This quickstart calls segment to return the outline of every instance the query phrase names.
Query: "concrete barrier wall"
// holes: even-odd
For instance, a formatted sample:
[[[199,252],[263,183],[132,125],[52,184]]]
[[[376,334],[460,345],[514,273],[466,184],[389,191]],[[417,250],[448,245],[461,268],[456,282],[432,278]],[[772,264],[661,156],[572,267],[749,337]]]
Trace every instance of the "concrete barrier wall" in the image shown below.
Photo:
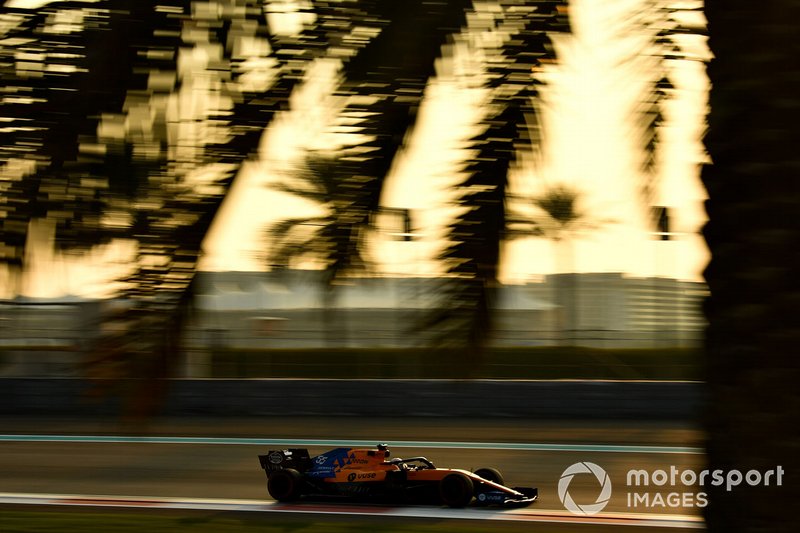
[[[326,380],[260,379],[244,380],[226,379],[198,380],[170,380],[160,413],[172,416],[292,416],[305,415],[372,416],[401,417],[405,416],[484,417],[615,419],[699,420],[705,404],[705,384],[689,382],[559,381],[521,381],[359,380]],[[91,396],[90,383],[80,379],[0,378],[0,415],[56,415],[75,416],[108,415],[119,412],[121,403],[118,395]],[[117,384],[117,391],[134,390],[135,382]]]

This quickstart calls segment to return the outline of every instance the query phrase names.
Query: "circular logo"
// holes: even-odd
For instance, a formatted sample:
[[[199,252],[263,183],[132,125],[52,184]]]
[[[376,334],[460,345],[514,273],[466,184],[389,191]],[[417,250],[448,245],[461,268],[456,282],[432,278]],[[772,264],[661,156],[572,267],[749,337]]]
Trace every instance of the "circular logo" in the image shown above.
[[[609,477],[603,468],[591,462],[582,462],[571,465],[563,472],[558,484],[558,494],[561,501],[567,510],[576,515],[593,515],[601,511],[608,503],[610,499],[612,490],[612,485]],[[601,491],[594,504],[586,504],[580,505],[575,502],[568,491],[569,486],[573,477],[577,474],[593,474],[601,485]]]
[[[347,478],[348,482],[352,482],[355,481],[356,477],[356,473],[350,473]]]
[[[270,463],[275,464],[279,464],[283,461],[284,455],[280,452],[274,452],[270,454],[268,458]]]

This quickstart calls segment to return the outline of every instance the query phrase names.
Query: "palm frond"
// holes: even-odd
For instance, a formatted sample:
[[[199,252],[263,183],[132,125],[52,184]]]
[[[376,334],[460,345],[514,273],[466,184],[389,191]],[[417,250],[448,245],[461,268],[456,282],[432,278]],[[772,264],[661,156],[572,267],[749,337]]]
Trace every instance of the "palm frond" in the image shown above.
[[[435,74],[435,64],[448,37],[465,25],[465,14],[472,3],[468,0],[434,3],[423,1],[371,0],[352,4],[348,26],[354,38],[341,41],[349,48],[337,94],[348,101],[339,118],[367,140],[357,147],[342,150],[333,157],[329,154],[310,153],[294,178],[303,182],[302,186],[278,185],[276,189],[323,204],[330,210],[330,221],[316,236],[329,275],[323,279],[334,280],[339,276],[368,267],[364,239],[378,209],[384,181],[398,152],[416,121],[417,111],[429,78]]]
[[[324,204],[329,200],[329,196],[325,191],[309,189],[301,186],[296,186],[282,182],[270,183],[267,187],[277,192],[280,192],[308,200],[314,203]]]
[[[566,227],[584,218],[585,214],[578,210],[577,203],[581,195],[575,190],[563,185],[558,185],[548,190],[543,194],[533,199],[532,204],[545,212],[547,216],[559,226]]]

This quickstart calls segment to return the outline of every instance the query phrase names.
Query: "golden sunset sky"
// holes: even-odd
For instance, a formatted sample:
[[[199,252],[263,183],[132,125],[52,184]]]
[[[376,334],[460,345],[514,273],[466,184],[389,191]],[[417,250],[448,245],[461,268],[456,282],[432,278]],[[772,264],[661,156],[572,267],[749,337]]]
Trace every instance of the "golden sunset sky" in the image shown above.
[[[561,36],[556,43],[560,64],[546,73],[549,83],[544,93],[541,114],[546,134],[539,158],[529,155],[511,179],[514,193],[536,195],[549,185],[567,183],[584,194],[584,209],[596,220],[612,220],[598,229],[573,235],[574,270],[588,272],[615,271],[637,276],[659,275],[699,281],[708,254],[698,231],[706,219],[702,204],[706,194],[699,180],[699,163],[705,160],[702,138],[708,86],[702,61],[676,61],[672,68],[676,86],[665,120],[656,204],[670,206],[675,236],[668,242],[654,240],[645,218],[647,214],[636,191],[642,176],[635,128],[630,123],[640,100],[649,60],[618,64],[642,36],[617,34],[609,20],[622,20],[642,4],[637,0],[579,0],[572,3],[573,35]],[[406,150],[401,153],[391,172],[382,201],[386,207],[411,208],[420,242],[397,242],[376,236],[371,250],[383,273],[432,276],[442,269],[433,259],[443,247],[443,229],[453,214],[451,185],[458,182],[457,165],[469,155],[459,149],[469,138],[481,116],[485,93],[474,85],[475,50],[461,42],[447,51],[428,87],[417,124]],[[314,214],[314,206],[269,189],[268,183],[286,178],[304,148],[337,145],[336,137],[326,133],[325,123],[335,119],[331,95],[336,65],[320,63],[294,101],[293,111],[273,122],[264,136],[261,162],[249,166],[238,179],[209,238],[203,268],[211,270],[263,270],[264,227],[273,221],[304,212]],[[504,281],[526,281],[571,266],[558,264],[553,243],[539,237],[508,244],[502,277]],[[696,58],[708,58],[703,37],[685,43]]]
[[[657,241],[650,232],[646,210],[636,189],[642,180],[640,138],[634,119],[653,58],[631,59],[630,51],[641,45],[642,34],[626,33],[623,22],[641,7],[643,0],[576,0],[571,3],[573,34],[556,36],[555,44],[560,62],[542,73],[548,81],[539,110],[545,137],[538,153],[526,154],[510,179],[513,194],[533,196],[556,184],[569,184],[581,192],[589,218],[603,222],[598,228],[576,232],[561,249],[542,237],[516,241],[505,246],[502,282],[528,282],[562,270],[585,272],[621,272],[633,276],[661,276],[698,281],[709,256],[699,231],[706,218],[702,204],[706,194],[699,180],[699,165],[705,158],[702,142],[709,85],[702,60],[669,62],[675,87],[668,106],[659,155],[658,188],[652,203],[671,207],[673,237],[670,241]],[[415,237],[413,242],[397,241],[377,232],[370,241],[369,251],[380,275],[437,275],[443,268],[433,259],[444,246],[444,228],[455,212],[452,186],[459,181],[457,166],[470,156],[462,148],[479,125],[487,95],[475,80],[481,68],[481,40],[469,26],[451,48],[447,48],[427,89],[416,126],[390,172],[382,200],[384,206],[412,209]],[[264,132],[259,160],[247,164],[239,174],[206,241],[200,269],[216,271],[265,270],[265,227],[290,215],[314,214],[319,207],[270,189],[269,184],[290,178],[305,149],[330,149],[359,140],[336,126],[337,112],[344,103],[333,96],[339,64],[331,59],[318,61],[292,97],[292,111],[278,115]],[[135,250],[130,243],[118,242],[81,256],[61,255],[48,248],[52,229],[40,223],[31,229],[32,240],[44,244],[32,248],[22,290],[27,296],[108,295],[113,289],[112,279],[124,273]],[[269,14],[273,27],[288,34],[300,29],[303,15],[293,13],[289,1]],[[195,107],[226,105],[211,93],[203,93],[199,84],[187,81]],[[687,38],[684,49],[697,59],[709,59],[704,37]],[[519,213],[534,214],[519,203],[508,206]],[[703,24],[702,15],[697,12],[693,24]],[[209,59],[194,55],[190,60],[201,63]],[[480,13],[470,22],[479,23]]]

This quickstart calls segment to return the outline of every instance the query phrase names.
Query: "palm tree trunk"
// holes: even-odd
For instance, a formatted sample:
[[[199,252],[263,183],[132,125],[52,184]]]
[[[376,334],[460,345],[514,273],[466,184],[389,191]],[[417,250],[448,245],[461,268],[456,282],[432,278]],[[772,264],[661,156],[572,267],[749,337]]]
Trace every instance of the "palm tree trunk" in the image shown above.
[[[498,50],[490,51],[497,56],[487,69],[485,87],[491,91],[491,100],[486,106],[487,112],[482,121],[483,131],[470,140],[476,154],[465,170],[466,177],[459,187],[461,194],[458,202],[465,212],[450,225],[448,239],[451,243],[440,257],[452,264],[441,294],[439,307],[422,325],[434,330],[434,343],[446,343],[469,355],[473,366],[482,365],[493,330],[493,305],[497,287],[501,243],[506,235],[506,199],[508,184],[508,173],[515,163],[519,149],[537,142],[538,123],[533,102],[538,96],[538,81],[529,74],[545,60],[554,58],[548,33],[567,30],[567,25],[560,1],[539,0],[525,3],[521,6],[517,3],[498,2],[502,21],[498,26],[507,25],[513,37]]]
[[[569,346],[574,345],[577,325],[578,301],[576,272],[574,266],[574,251],[570,239],[561,237],[553,241],[556,258],[556,268],[557,274],[555,287],[556,291],[556,300],[559,307],[559,322],[558,326],[559,344]]]
[[[800,385],[798,306],[800,302],[800,255],[796,252],[800,238],[798,215],[800,211],[800,152],[797,148],[797,131],[800,120],[800,51],[797,37],[800,33],[800,3],[792,0],[753,3],[742,0],[706,0],[710,47],[714,55],[708,70],[712,85],[709,135],[705,141],[714,164],[703,170],[703,180],[709,194],[707,209],[710,219],[703,231],[713,257],[704,274],[711,292],[704,308],[709,322],[706,341],[710,408],[706,417],[708,465],[710,469],[769,470],[781,465],[785,471],[782,486],[750,486],[744,483],[728,492],[724,487],[708,487],[709,503],[705,513],[709,531],[799,531],[800,525],[796,509],[800,486]]]

